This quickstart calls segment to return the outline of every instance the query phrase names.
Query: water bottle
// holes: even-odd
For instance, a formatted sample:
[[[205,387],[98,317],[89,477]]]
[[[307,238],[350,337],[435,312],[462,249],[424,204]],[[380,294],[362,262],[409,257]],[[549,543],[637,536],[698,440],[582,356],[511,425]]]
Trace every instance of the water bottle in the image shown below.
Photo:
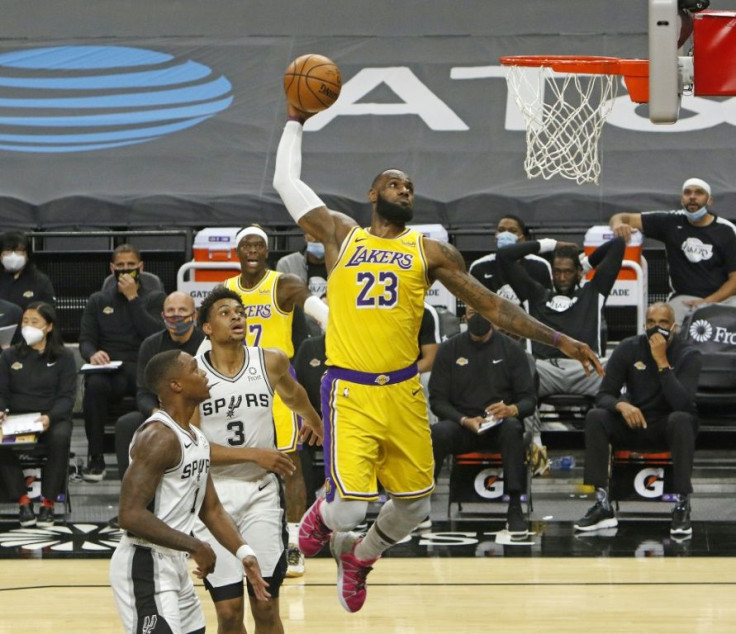
[[[574,456],[563,456],[550,460],[550,468],[556,470],[569,470],[575,467],[576,462]]]

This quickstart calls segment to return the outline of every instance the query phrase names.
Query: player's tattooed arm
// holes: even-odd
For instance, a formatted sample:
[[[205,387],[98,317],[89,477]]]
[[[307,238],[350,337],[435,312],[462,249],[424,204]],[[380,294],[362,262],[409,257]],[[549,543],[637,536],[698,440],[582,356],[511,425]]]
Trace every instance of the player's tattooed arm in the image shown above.
[[[592,368],[602,375],[603,370],[596,356],[587,345],[557,332],[530,316],[519,307],[488,290],[466,271],[463,257],[456,248],[446,243],[426,238],[424,244],[431,278],[442,282],[450,292],[482,314],[498,328],[521,337],[532,339],[558,348],[567,355],[580,361],[587,372]]]

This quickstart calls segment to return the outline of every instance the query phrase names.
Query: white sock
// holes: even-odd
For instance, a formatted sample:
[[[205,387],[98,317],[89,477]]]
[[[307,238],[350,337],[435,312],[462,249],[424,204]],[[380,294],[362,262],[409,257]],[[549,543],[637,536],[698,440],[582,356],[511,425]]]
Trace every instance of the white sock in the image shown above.
[[[294,523],[290,522],[287,523],[288,531],[288,538],[289,544],[297,544],[298,542],[299,527],[300,523]]]

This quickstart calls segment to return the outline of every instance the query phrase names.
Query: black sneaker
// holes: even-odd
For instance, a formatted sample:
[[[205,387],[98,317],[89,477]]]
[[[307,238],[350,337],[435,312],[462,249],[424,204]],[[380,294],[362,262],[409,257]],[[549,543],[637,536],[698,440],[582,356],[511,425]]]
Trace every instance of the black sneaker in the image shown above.
[[[37,526],[43,528],[48,528],[53,527],[55,520],[53,507],[41,506],[38,516]]]
[[[21,527],[30,527],[36,525],[36,517],[34,513],[32,504],[24,504],[19,506],[19,522]]]
[[[597,502],[586,512],[585,516],[574,525],[574,530],[587,531],[592,531],[607,528],[612,528],[617,527],[618,523],[613,510],[611,507],[605,508],[601,502]]]
[[[525,537],[528,533],[528,527],[525,515],[520,504],[510,504],[508,508],[506,528],[507,532],[513,537]]]
[[[671,536],[687,536],[692,535],[692,529],[690,517],[690,505],[686,502],[680,502],[673,508],[670,532]]]
[[[103,455],[94,455],[89,458],[87,467],[82,470],[82,475],[84,481],[91,482],[99,482],[103,480],[106,472],[105,467],[105,463]]]

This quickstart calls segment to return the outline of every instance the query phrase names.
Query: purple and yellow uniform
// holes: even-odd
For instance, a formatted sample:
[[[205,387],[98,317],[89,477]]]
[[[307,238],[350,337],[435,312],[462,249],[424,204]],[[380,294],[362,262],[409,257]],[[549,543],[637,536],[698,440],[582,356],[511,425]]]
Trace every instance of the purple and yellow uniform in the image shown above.
[[[328,278],[329,317],[326,333],[327,370],[322,385],[322,407],[325,425],[324,449],[328,499],[333,499],[336,490],[345,499],[374,500],[378,497],[377,479],[394,497],[417,498],[430,494],[434,487],[432,450],[426,403],[417,371],[418,335],[424,309],[424,297],[429,284],[422,234],[409,228],[393,239],[376,237],[367,230],[355,227],[345,239],[336,264]]]
[[[279,307],[277,297],[277,281],[281,273],[269,270],[253,288],[243,288],[239,276],[228,278],[224,283],[225,287],[239,294],[246,311],[246,345],[264,348],[276,348],[283,351],[291,359],[294,355],[292,332],[293,312],[286,312]],[[287,452],[296,451],[298,443],[298,417],[288,409],[279,396],[275,393],[273,401],[273,414],[276,432],[277,449]],[[291,368],[292,377],[296,375]]]

